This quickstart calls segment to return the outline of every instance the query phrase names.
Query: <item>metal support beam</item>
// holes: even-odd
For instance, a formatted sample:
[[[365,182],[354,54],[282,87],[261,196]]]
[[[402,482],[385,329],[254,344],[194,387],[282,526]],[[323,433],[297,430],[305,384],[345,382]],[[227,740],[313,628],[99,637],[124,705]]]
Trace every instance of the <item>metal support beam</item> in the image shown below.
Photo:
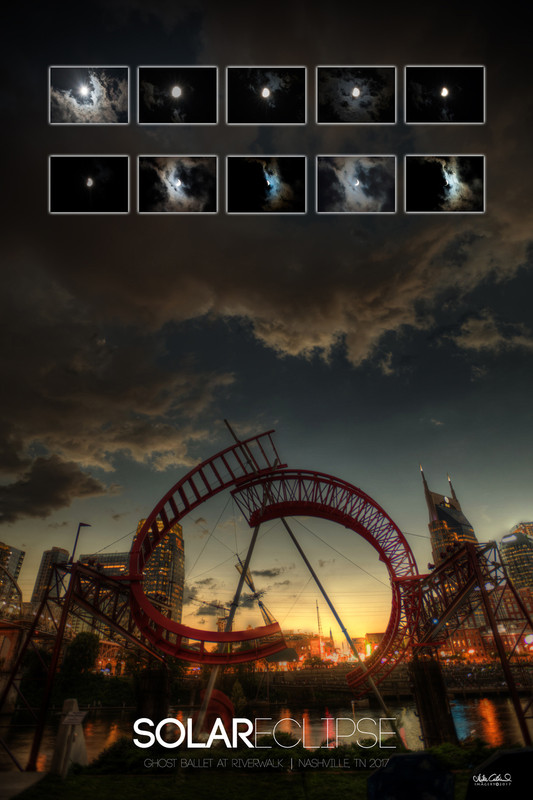
[[[330,609],[339,625],[344,636],[352,652],[358,661],[362,670],[366,675],[366,680],[385,715],[391,721],[395,732],[398,736],[400,742],[402,742],[399,732],[390,711],[387,706],[383,697],[361,658],[347,630],[328,595],[325,589],[291,529],[285,518],[281,517],[281,521],[307,567]]]
[[[247,553],[246,559],[240,575],[239,580],[226,622],[225,627],[225,632],[230,632],[232,628],[233,620],[235,616],[244,584],[251,560],[252,555],[258,536],[260,525],[257,525],[254,530]],[[208,707],[221,667],[217,665],[212,668],[209,679],[195,725],[195,732],[196,736],[201,732],[205,719]],[[226,647],[222,643],[221,648]]]

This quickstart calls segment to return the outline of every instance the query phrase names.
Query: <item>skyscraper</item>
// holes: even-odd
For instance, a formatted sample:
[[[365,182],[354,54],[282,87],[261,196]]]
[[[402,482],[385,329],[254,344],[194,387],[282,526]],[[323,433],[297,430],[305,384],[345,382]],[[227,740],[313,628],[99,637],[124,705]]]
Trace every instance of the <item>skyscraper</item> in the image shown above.
[[[514,585],[518,589],[533,589],[533,537],[530,537],[517,526],[515,526],[510,533],[502,538],[500,546],[501,556],[510,578]]]
[[[0,541],[0,567],[4,567],[0,572],[0,601],[9,601],[17,598],[17,591],[10,577],[17,581],[25,554],[25,552]]]
[[[181,525],[176,524],[169,532],[163,541],[158,544],[151,556],[145,568],[143,586],[145,594],[162,606],[164,611],[175,621],[181,622],[183,599],[184,569],[184,548]],[[111,576],[129,572],[129,552],[85,554],[79,558],[81,563],[94,565],[105,574]],[[141,520],[137,526],[138,533],[146,520]]]
[[[429,515],[429,528],[431,540],[433,562],[436,566],[446,558],[449,548],[465,542],[478,543],[473,528],[463,513],[449,477],[448,478],[450,495],[443,495],[429,490],[421,465],[420,468]]]
[[[510,533],[522,533],[529,537],[533,542],[533,522],[519,522],[511,529]]]
[[[31,601],[33,603],[39,603],[52,580],[53,572],[53,567],[58,564],[67,563],[69,556],[69,552],[63,548],[55,547],[50,550],[45,550],[42,555],[41,562],[33,590]]]
[[[144,571],[144,591],[147,596],[161,603],[166,607],[168,615],[175,621],[181,622],[183,602],[184,568],[184,546],[181,526],[177,522],[171,529],[167,535],[157,546],[153,552]],[[146,520],[142,519],[139,523],[137,529],[138,534]]]

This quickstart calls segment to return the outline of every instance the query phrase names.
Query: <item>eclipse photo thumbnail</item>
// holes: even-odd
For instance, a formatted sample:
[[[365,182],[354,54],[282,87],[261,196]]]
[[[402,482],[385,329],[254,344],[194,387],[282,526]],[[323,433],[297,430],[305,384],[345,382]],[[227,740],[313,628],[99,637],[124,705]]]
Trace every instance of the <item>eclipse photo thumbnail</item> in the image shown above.
[[[232,124],[306,124],[306,69],[302,67],[228,67],[227,72],[227,123]]]
[[[306,212],[306,158],[302,156],[229,156],[227,160],[227,213],[298,213],[302,214]]]
[[[331,124],[357,124],[361,123],[392,124],[396,122],[396,67],[351,67],[347,66],[327,67],[317,67],[317,122]]]
[[[66,67],[54,66],[49,69],[49,78],[50,124],[125,124],[129,123],[128,67]]]
[[[317,200],[316,209],[318,213],[394,213],[396,209],[396,160],[394,156],[317,156]]]
[[[406,212],[432,213],[445,212],[483,213],[485,209],[484,192],[484,156],[480,155],[431,155],[424,156],[405,156]]]
[[[485,122],[485,69],[481,66],[407,66],[405,70],[405,103],[406,115],[405,119],[406,123],[463,124],[480,124]]]
[[[106,213],[110,214],[129,213],[129,156],[71,156],[55,155],[49,157],[49,180],[50,202],[49,209],[51,213]]]
[[[138,71],[138,123],[143,124],[217,124],[217,67],[177,67],[140,67]]]
[[[140,156],[138,162],[138,209],[140,213],[217,213],[217,156]]]

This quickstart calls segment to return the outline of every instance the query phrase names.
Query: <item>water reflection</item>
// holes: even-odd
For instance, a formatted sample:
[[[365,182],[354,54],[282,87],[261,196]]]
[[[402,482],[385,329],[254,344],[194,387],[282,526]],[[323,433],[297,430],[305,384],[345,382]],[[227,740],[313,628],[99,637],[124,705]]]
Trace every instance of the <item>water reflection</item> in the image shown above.
[[[479,702],[478,708],[481,720],[482,730],[482,737],[491,747],[498,747],[503,744],[503,736],[499,725],[497,711],[494,702],[486,698],[482,698]]]

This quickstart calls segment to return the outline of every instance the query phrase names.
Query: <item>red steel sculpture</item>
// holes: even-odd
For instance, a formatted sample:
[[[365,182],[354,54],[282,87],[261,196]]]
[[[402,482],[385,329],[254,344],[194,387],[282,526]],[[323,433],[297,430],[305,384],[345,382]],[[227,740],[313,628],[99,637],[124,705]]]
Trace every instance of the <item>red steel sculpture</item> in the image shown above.
[[[186,626],[171,620],[155,608],[143,591],[143,570],[155,547],[180,520],[204,502],[225,489],[236,486],[238,482],[253,475],[269,474],[276,470],[279,459],[272,437],[272,430],[227,448],[208,459],[185,475],[162,499],[151,513],[136,537],[130,555],[129,569],[131,614],[143,636],[163,652],[187,661],[211,664],[228,664],[245,662],[268,656],[285,648],[285,642],[278,623],[241,631],[211,632]],[[207,643],[222,645],[246,643],[246,649],[231,651],[229,647],[206,648]]]
[[[221,491],[229,488],[250,526],[254,527],[268,520],[298,515],[320,517],[340,524],[362,537],[373,546],[388,569],[392,593],[392,604],[389,622],[381,644],[367,660],[348,675],[348,681],[352,688],[365,682],[371,675],[379,681],[391,671],[405,653],[416,629],[420,606],[412,592],[401,592],[402,581],[411,582],[418,574],[414,556],[402,533],[385,511],[360,489],[346,482],[322,473],[289,469],[281,465],[272,437],[272,430],[226,448],[190,471],[158,503],[139,532],[131,551],[129,570],[131,614],[142,634],[159,650],[187,661],[214,664],[228,664],[254,660],[279,651],[286,646],[278,623],[241,631],[211,632],[186,626],[171,620],[156,609],[143,591],[143,570],[154,549],[176,523],[181,521],[188,513]],[[235,648],[240,642],[243,649]]]

